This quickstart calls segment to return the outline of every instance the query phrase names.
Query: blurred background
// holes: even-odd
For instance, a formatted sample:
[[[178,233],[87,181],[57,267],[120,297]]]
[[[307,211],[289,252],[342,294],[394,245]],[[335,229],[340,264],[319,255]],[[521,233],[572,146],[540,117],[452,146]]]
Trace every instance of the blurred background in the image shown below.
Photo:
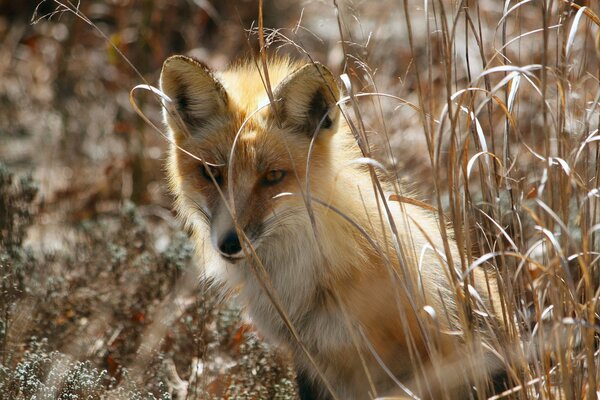
[[[257,53],[258,0],[86,0],[79,2],[0,0],[0,385],[0,399],[53,398],[237,398],[296,398],[294,375],[287,358],[262,341],[241,319],[239,307],[199,280],[192,246],[172,210],[162,168],[167,142],[135,113],[129,102],[129,91],[138,84],[156,85],[163,60],[173,54],[190,54],[216,69]],[[534,221],[519,205],[533,203],[538,193],[550,197],[549,204],[570,228],[581,222],[574,214],[596,180],[597,154],[594,127],[597,123],[598,64],[595,46],[597,2],[500,2],[495,0],[430,2],[346,1],[342,2],[265,0],[263,8],[268,53],[324,62],[338,75],[348,73],[355,92],[388,93],[402,100],[371,97],[361,101],[362,115],[356,116],[372,139],[374,154],[422,199],[431,202],[438,195],[445,207],[452,206],[452,190],[470,188],[464,214],[452,212],[453,221],[481,232],[473,245],[481,254],[507,242],[489,222],[492,218],[513,237],[520,252],[526,253],[539,236],[528,236]],[[460,100],[456,114],[443,114],[449,97],[469,86],[496,93],[506,104],[482,95]],[[487,149],[499,160],[470,169],[462,184],[451,179],[454,165],[466,167],[473,154]],[[135,99],[146,115],[162,128],[159,103],[150,95],[138,92]],[[547,75],[538,68],[530,75],[486,73],[502,64],[514,67],[540,64],[551,67]],[[576,185],[537,155],[561,157],[578,173]],[[524,309],[532,297],[523,293]],[[591,227],[596,218],[595,210],[587,223]],[[487,212],[489,220],[469,206]],[[592,13],[577,12],[586,4]],[[580,238],[582,231],[575,229],[571,237]],[[534,268],[531,276],[536,279],[542,273]],[[553,227],[552,217],[540,217]],[[529,280],[518,288],[530,290]]]

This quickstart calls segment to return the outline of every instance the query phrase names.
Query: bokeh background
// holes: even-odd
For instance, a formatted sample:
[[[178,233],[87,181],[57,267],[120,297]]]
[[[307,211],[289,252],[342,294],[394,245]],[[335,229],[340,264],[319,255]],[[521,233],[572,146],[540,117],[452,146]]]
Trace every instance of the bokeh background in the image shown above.
[[[233,398],[237,399],[296,398],[295,376],[286,357],[264,342],[241,318],[240,307],[200,280],[190,241],[171,208],[162,166],[167,142],[135,113],[129,101],[129,91],[138,84],[156,85],[163,60],[173,54],[190,54],[218,70],[238,59],[257,55],[258,0],[83,0],[79,2],[0,0],[0,399],[57,398]],[[598,2],[406,1],[265,1],[263,7],[267,52],[323,62],[337,74],[348,73],[354,92],[380,92],[403,99],[364,98],[359,119],[372,139],[374,155],[423,201],[452,206],[449,162],[464,166],[484,143],[500,162],[470,170],[465,216],[451,214],[462,225],[467,219],[480,234],[473,244],[480,254],[507,245],[509,235],[523,254],[540,238],[528,233],[538,221],[519,206],[530,205],[546,186],[551,205],[581,243],[576,212],[596,180],[597,152],[594,130],[597,123],[598,60],[594,43],[596,32],[595,14],[578,14],[579,5],[598,11]],[[444,135],[451,127],[443,112],[449,95],[469,86],[494,91],[511,109],[512,121],[499,103],[474,96],[460,105],[478,112],[477,121],[466,111],[453,118],[462,136]],[[551,66],[548,77],[536,69],[528,79],[484,71],[503,65],[516,67],[536,64]],[[562,156],[585,183],[577,186],[536,154]],[[161,128],[160,106],[152,96],[139,92],[134,96],[145,114]],[[530,280],[545,274],[533,266],[520,294],[525,310],[532,300]],[[573,378],[583,389],[587,369],[582,360]],[[435,139],[437,164],[433,164],[427,136]],[[487,219],[468,207],[478,207],[491,217]],[[504,227],[500,235],[489,219]],[[538,248],[541,259],[553,259]],[[591,143],[576,157],[582,143]],[[595,210],[587,224],[594,226]]]

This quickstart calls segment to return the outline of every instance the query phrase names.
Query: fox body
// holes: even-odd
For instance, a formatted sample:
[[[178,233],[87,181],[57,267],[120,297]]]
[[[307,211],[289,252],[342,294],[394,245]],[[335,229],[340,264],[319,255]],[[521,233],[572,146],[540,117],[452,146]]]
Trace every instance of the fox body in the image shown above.
[[[182,56],[174,56],[165,61],[159,82],[166,96],[164,116],[174,142],[169,151],[167,169],[178,212],[190,227],[205,264],[206,274],[237,295],[260,334],[291,351],[298,370],[301,394],[305,398],[328,398],[330,390],[340,399],[365,399],[372,395],[403,393],[396,381],[406,382],[425,397],[434,396],[415,381],[419,369],[427,366],[433,356],[452,357],[460,346],[461,315],[456,302],[457,291],[449,276],[456,272],[446,259],[459,260],[455,243],[448,239],[446,249],[438,223],[431,213],[416,205],[389,201],[384,197],[394,192],[392,184],[381,183],[382,191],[377,191],[370,168],[356,161],[363,157],[337,104],[340,94],[331,72],[319,64],[299,64],[287,59],[272,59],[267,66],[272,96],[268,96],[263,77],[254,63],[239,63],[222,72],[213,72],[196,60]],[[492,315],[500,311],[495,284],[477,268],[471,279],[479,300],[473,307],[480,308],[487,325],[500,324]],[[266,272],[266,281],[305,346],[305,351],[286,325],[264,287],[260,272]]]

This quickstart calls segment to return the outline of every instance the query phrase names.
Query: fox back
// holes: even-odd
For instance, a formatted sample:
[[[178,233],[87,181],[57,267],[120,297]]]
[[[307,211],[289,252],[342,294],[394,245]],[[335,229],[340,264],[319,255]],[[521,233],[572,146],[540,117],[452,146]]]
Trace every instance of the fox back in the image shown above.
[[[292,352],[297,369],[302,398],[364,399],[373,396],[417,391],[422,396],[436,397],[436,391],[418,383],[433,360],[460,360],[465,341],[465,313],[456,298],[464,295],[456,266],[459,259],[455,243],[443,238],[438,222],[430,212],[416,205],[388,200],[399,189],[392,183],[379,182],[371,166],[366,165],[339,105],[340,93],[331,71],[317,63],[301,64],[285,59],[272,59],[268,65],[268,83],[254,62],[240,63],[222,72],[213,72],[197,60],[175,55],[164,62],[159,85],[170,101],[165,101],[164,117],[173,141],[169,151],[167,169],[178,212],[192,230],[197,248],[205,263],[204,272],[240,298],[252,322],[263,336]],[[495,281],[477,268],[470,277],[474,300],[469,302],[478,316],[476,334],[485,341],[492,340],[494,330],[503,324],[496,316],[501,311]],[[454,387],[466,386],[463,378],[455,376],[454,383],[446,382],[442,391],[453,393]],[[295,337],[278,312],[274,297],[299,336]]]

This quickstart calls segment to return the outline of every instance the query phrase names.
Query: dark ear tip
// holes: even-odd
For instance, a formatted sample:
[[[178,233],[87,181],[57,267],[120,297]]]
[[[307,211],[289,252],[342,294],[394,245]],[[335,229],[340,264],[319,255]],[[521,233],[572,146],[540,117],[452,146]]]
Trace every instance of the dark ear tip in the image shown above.
[[[328,67],[317,61],[312,64],[317,68],[318,73],[325,79],[331,91],[333,91],[332,94],[336,99],[339,98],[339,89],[336,83],[334,75]]]
[[[182,55],[175,55],[168,57],[163,63],[163,71],[167,68],[173,67],[178,65],[191,64],[193,63],[192,59],[186,56]]]
[[[198,77],[196,76],[208,77],[213,80],[215,80],[210,69],[202,62],[192,57],[184,55],[174,55],[167,58],[163,63],[159,81],[160,88],[170,97],[174,96],[176,91],[180,88],[183,82],[189,81],[190,77]],[[221,91],[221,87],[217,85]]]
[[[162,73],[168,70],[173,69],[184,69],[189,67],[202,69],[205,73],[210,73],[210,68],[203,62],[195,58],[189,56],[183,55],[174,55],[167,58],[163,63],[162,69]]]

